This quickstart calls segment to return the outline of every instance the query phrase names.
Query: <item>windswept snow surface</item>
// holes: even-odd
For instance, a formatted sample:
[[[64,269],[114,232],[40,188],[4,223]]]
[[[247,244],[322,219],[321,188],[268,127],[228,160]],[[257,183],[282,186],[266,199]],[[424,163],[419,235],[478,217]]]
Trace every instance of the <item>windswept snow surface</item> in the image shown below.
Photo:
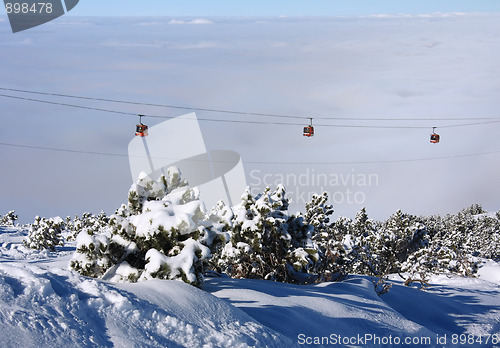
[[[500,344],[499,337],[488,335],[500,334],[500,266],[489,260],[481,270],[479,279],[450,278],[442,276],[431,279],[432,287],[426,291],[402,285],[401,281],[393,280],[392,290],[378,297],[370,277],[352,276],[341,282],[301,286],[256,280],[238,280],[225,277],[208,278],[202,290],[178,281],[153,280],[136,283],[115,283],[83,277],[69,270],[67,266],[73,252],[71,247],[60,248],[56,253],[28,250],[21,244],[26,232],[18,228],[0,228],[0,347],[50,347],[61,346],[84,347],[254,347],[343,346],[347,338],[350,346],[378,346],[402,343],[408,338],[417,346],[444,346],[491,347]],[[472,344],[460,344],[460,334],[470,335],[461,338],[475,339]]]

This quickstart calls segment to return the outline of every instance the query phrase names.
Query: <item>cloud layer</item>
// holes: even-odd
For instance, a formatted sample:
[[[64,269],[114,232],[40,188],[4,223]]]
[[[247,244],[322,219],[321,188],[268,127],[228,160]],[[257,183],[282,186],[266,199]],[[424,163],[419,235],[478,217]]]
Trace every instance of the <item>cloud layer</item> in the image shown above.
[[[500,88],[500,17],[492,15],[445,14],[428,17],[366,18],[219,18],[215,19],[131,18],[67,18],[27,32],[11,35],[7,23],[0,24],[2,49],[3,84],[7,87],[154,103],[293,115],[318,118],[315,124],[334,124],[340,127],[316,127],[316,137],[307,139],[301,135],[302,126],[258,125],[206,122],[201,124],[207,146],[212,149],[230,149],[241,153],[247,173],[298,176],[308,171],[326,175],[377,174],[377,185],[290,185],[289,190],[297,198],[323,188],[338,198],[344,192],[346,199],[334,202],[337,214],[352,216],[364,205],[373,217],[384,218],[399,208],[415,214],[448,213],[477,202],[492,210],[500,210],[497,155],[456,158],[451,156],[500,150],[497,124],[445,128],[452,125],[477,121],[446,121],[437,119],[498,117]],[[0,173],[0,181],[6,184],[0,204],[0,215],[13,208],[30,220],[36,213],[47,216],[79,214],[85,210],[110,212],[125,200],[130,181],[127,159],[2,147],[3,159],[7,164]],[[0,136],[4,142],[125,154],[137,120],[132,117],[25,102],[2,98],[5,118]],[[59,101],[132,112],[177,116],[183,114],[182,110],[57,99]],[[425,121],[356,121],[355,118],[430,118]],[[346,128],[345,125],[368,126],[417,126],[423,129]],[[199,112],[198,117],[241,119],[245,116]],[[347,189],[363,193],[363,202],[347,203]],[[443,139],[439,145],[429,144],[428,136],[435,125]],[[435,157],[449,158],[435,161],[387,162]],[[284,120],[247,116],[259,121],[279,122]],[[350,120],[318,120],[322,117],[342,117]],[[292,210],[302,209],[299,204],[292,204]],[[152,125],[161,120],[147,119]]]

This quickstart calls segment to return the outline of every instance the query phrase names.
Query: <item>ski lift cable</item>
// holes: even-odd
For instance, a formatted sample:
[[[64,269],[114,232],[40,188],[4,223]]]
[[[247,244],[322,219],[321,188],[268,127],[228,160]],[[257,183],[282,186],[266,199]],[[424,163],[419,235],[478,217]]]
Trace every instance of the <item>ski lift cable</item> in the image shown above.
[[[256,161],[248,160],[242,161],[246,164],[269,165],[343,165],[366,164],[385,164],[398,163],[415,162],[439,160],[473,157],[496,154],[500,154],[500,150],[494,151],[466,154],[420,158],[406,159],[384,160],[354,161],[321,162],[294,162],[292,161],[288,162],[284,161],[280,162],[274,161]],[[0,142],[0,146],[4,146],[21,148],[61,152],[107,156],[127,158],[127,157],[142,158],[145,156],[130,156],[126,154],[93,151],[69,149],[51,147],[17,144],[4,142]],[[180,158],[154,157],[156,159],[161,159],[180,160]],[[223,160],[214,160],[214,162],[226,162]],[[194,159],[192,161],[204,161],[206,160]]]
[[[82,109],[96,111],[125,115],[137,117],[137,113],[94,107],[51,101],[39,99],[16,96],[4,94],[0,94],[1,97],[48,104]],[[428,126],[396,126],[374,125],[331,124],[316,124],[317,127],[351,128],[363,128],[386,129],[428,129]],[[255,124],[272,125],[295,126],[302,126],[303,123],[280,122],[270,121],[243,120],[225,119],[200,118],[196,118],[201,121],[233,123]],[[500,123],[500,119],[493,121],[488,121],[463,124],[443,125],[435,128],[447,128],[467,126],[496,123]],[[148,114],[141,114],[145,117],[167,119],[172,119],[176,117],[174,116],[156,115]]]
[[[4,97],[34,102],[77,108],[88,110],[98,111],[119,114],[137,116],[137,113],[127,112],[108,109],[92,107],[44,100],[31,98],[0,94],[0,97]],[[201,118],[197,118],[198,120],[203,121],[235,123],[275,125],[301,126],[303,123],[277,122],[262,121],[242,120],[231,120],[219,119]],[[345,127],[368,128],[419,128],[423,129],[429,127],[419,126],[379,126],[357,125],[324,125],[319,126],[330,127]],[[145,117],[156,118],[171,119],[176,118],[173,116],[154,115],[148,114],[141,114]]]
[[[220,109],[195,107],[172,105],[152,103],[126,101],[122,100],[104,98],[80,96],[65,94],[44,92],[12,88],[0,87],[0,90],[13,92],[34,94],[41,95],[59,97],[78,99],[85,100],[135,105],[188,110],[241,115],[246,115],[295,119],[299,119],[310,118],[305,116],[264,113]],[[315,119],[326,120],[368,121],[448,121],[471,120],[494,120],[497,118],[487,117],[465,117],[443,118],[368,118],[336,117],[315,117]]]
[[[406,159],[386,160],[355,161],[324,162],[273,162],[251,161],[244,161],[244,163],[249,164],[256,164],[279,165],[342,165],[365,164],[385,164],[398,163],[417,162],[426,161],[441,160],[461,158],[474,157],[487,155],[500,154],[500,150],[498,151],[493,151],[477,153],[469,154],[464,154],[444,156],[421,158]]]

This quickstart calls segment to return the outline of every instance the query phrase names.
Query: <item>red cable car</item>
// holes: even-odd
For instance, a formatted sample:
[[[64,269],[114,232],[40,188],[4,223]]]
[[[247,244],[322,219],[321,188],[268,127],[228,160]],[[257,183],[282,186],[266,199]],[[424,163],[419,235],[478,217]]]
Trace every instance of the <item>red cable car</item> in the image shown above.
[[[303,130],[303,136],[305,136],[309,137],[314,136],[314,127],[312,125],[312,118],[310,118],[310,124],[309,126],[305,126]]]
[[[433,127],[433,132],[430,136],[430,142],[433,143],[439,143],[440,139],[440,138],[439,134],[435,133],[435,128],[437,127]]]
[[[148,126],[143,124],[142,121],[142,116],[145,116],[143,115],[139,115],[140,119],[140,124],[137,124],[136,127],[136,131],[135,135],[143,137],[148,135]]]

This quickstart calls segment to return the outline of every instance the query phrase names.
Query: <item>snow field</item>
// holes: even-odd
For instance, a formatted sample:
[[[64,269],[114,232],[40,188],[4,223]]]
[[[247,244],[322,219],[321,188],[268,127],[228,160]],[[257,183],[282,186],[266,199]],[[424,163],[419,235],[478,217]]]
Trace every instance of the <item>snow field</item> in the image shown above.
[[[179,281],[162,281],[154,280],[133,284],[113,284],[103,281],[82,277],[69,270],[43,267],[27,263],[22,264],[2,262],[0,266],[0,324],[1,330],[0,341],[1,347],[15,347],[22,343],[22,347],[52,347],[58,345],[78,347],[220,347],[288,346],[290,342],[284,337],[260,324],[238,309],[203,291]]]
[[[20,237],[26,232],[2,229],[0,236],[0,346],[5,347],[52,347],[56,346],[89,347],[264,347],[322,346],[313,344],[300,344],[323,338],[332,343],[332,339],[362,337],[362,343],[351,346],[378,346],[373,341],[367,342],[364,337],[387,338],[430,338],[434,347],[438,337],[447,337],[448,346],[461,346],[451,344],[452,335],[484,339],[482,344],[476,343],[467,347],[494,347],[492,335],[500,333],[500,284],[490,281],[500,276],[500,266],[492,261],[486,261],[479,272],[479,278],[463,278],[456,276],[434,276],[430,281],[432,286],[426,291],[404,286],[396,274],[390,281],[393,285],[389,292],[381,296],[376,294],[371,278],[366,276],[351,276],[340,282],[301,286],[261,280],[233,279],[226,277],[207,278],[202,290],[179,281],[151,280],[135,283],[115,283],[81,276],[67,268],[72,253],[62,248],[55,253],[28,250],[21,245]],[[489,345],[483,343],[489,336]]]

